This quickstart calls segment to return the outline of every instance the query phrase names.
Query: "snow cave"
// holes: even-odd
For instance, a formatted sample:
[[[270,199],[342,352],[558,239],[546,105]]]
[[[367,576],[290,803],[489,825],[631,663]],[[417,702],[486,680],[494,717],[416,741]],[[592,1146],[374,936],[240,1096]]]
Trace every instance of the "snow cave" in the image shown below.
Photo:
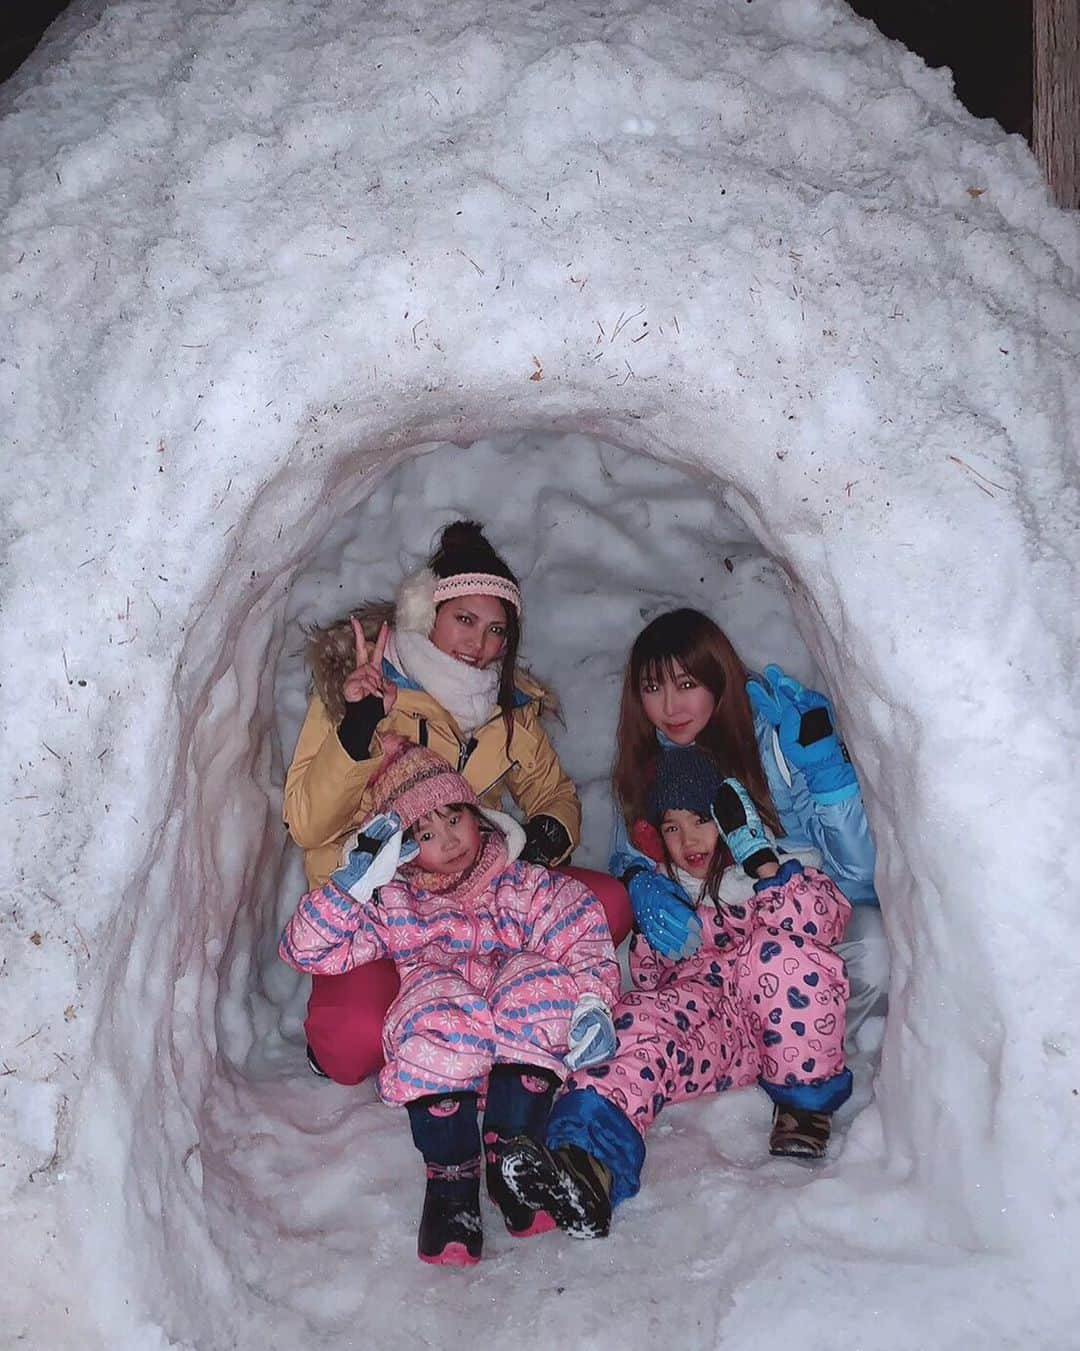
[[[1053,208],[1026,145],[958,105],[948,80],[833,0],[674,5],[541,3],[353,6],[342,0],[194,5],[76,4],[1,94],[5,567],[0,695],[10,771],[0,982],[0,1211],[12,1250],[0,1310],[16,1344],[150,1349],[381,1345],[697,1347],[1069,1345],[1080,1183],[1073,894],[1057,863],[1075,817],[1075,589],[1080,240],[1076,218]],[[558,689],[566,719],[554,739],[581,791],[587,825],[578,862],[603,867],[617,682],[628,644],[647,617],[683,602],[715,615],[751,666],[775,660],[832,693],[871,817],[893,964],[890,1015],[824,1166],[767,1159],[765,1099],[751,1091],[668,1111],[651,1137],[647,1182],[607,1241],[582,1245],[557,1234],[517,1246],[490,1225],[484,1262],[466,1275],[422,1268],[412,1253],[421,1188],[407,1131],[372,1091],[316,1082],[303,1067],[301,981],[273,957],[278,928],[302,887],[300,861],[280,822],[281,784],[305,701],[301,626],[384,594],[426,555],[439,525],[476,514],[524,582],[527,663]]]

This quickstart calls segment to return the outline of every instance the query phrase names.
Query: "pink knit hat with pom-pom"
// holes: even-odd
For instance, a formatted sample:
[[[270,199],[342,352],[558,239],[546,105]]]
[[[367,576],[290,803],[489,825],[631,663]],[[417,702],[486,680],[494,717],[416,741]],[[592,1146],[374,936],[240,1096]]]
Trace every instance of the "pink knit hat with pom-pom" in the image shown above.
[[[479,805],[475,791],[464,778],[453,770],[447,761],[431,750],[406,743],[388,746],[383,764],[372,782],[375,812],[396,812],[401,821],[403,830],[407,830],[422,816],[452,804]]]

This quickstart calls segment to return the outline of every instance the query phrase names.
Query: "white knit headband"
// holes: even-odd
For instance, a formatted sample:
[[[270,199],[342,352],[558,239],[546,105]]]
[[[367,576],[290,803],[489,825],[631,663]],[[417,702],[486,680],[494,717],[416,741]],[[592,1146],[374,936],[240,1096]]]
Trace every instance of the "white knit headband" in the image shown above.
[[[475,572],[456,575],[437,581],[434,591],[434,600],[436,605],[453,598],[480,594],[491,595],[513,605],[519,616],[522,608],[520,590],[513,582],[503,577],[492,574]]]

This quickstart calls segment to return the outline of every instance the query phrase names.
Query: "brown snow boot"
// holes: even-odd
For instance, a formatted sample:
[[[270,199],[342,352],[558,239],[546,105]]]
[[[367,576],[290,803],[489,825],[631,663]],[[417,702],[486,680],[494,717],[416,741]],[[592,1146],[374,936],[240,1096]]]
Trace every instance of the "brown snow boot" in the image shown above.
[[[825,1155],[831,1132],[831,1114],[810,1111],[779,1104],[774,1105],[773,1121],[769,1145],[769,1153],[774,1156],[813,1159],[821,1158]]]

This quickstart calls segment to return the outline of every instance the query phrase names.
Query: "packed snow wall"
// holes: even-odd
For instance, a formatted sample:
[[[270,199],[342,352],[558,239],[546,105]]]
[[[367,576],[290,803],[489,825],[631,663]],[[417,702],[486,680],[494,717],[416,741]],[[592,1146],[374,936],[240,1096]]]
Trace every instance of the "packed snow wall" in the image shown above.
[[[585,433],[700,474],[786,574],[802,636],[837,699],[880,848],[879,882],[894,955],[892,1011],[875,1103],[813,1191],[819,1223],[855,1264],[881,1246],[870,1213],[888,1195],[893,1228],[954,1266],[987,1251],[1045,1279],[1047,1327],[1066,1291],[1052,1280],[1077,1233],[1075,974],[1053,956],[1071,950],[1077,908],[1052,868],[1075,795],[1074,584],[1078,227],[1052,208],[1024,144],[963,112],[938,74],[827,0],[745,5],[462,4],[458,7],[180,4],[87,6],[68,17],[3,95],[0,146],[5,329],[0,364],[6,445],[2,694],[9,777],[1,998],[4,1227],[16,1237],[7,1321],[45,1344],[273,1345],[274,1295],[227,1244],[229,1217],[258,1214],[259,1194],[204,1161],[227,1100],[255,1093],[222,1045],[244,1043],[243,969],[219,964],[235,927],[269,911],[286,846],[277,821],[283,748],[273,734],[272,687],[290,584],[330,529],[405,455],[517,428]],[[298,1238],[274,1218],[265,1244]],[[260,1088],[265,1122],[285,1099]]]

